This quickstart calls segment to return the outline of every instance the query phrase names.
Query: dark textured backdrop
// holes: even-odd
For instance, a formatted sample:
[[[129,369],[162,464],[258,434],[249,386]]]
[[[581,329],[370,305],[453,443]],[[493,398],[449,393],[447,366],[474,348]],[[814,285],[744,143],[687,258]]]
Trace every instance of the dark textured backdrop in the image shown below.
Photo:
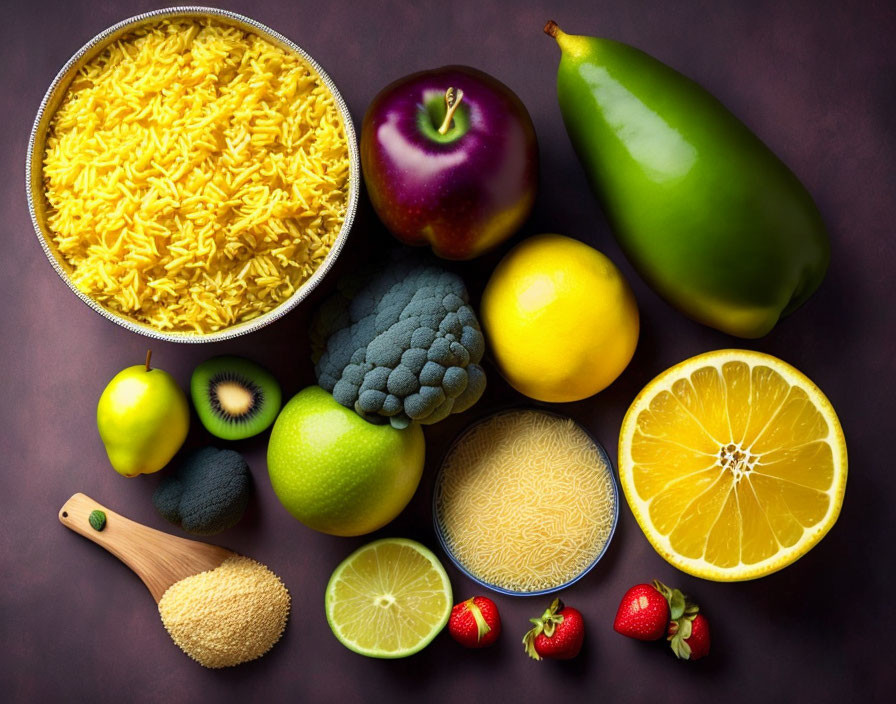
[[[57,277],[38,246],[27,214],[22,175],[28,131],[45,88],[68,57],[99,30],[159,2],[33,1],[4,3],[0,47],[2,296],[0,421],[3,464],[0,474],[0,641],[0,697],[7,701],[361,701],[563,701],[568,697],[636,701],[856,701],[883,698],[892,689],[893,569],[894,433],[893,245],[896,118],[896,15],[888,2],[654,2],[626,0],[568,3],[465,2],[446,0],[429,3],[265,0],[217,3],[259,19],[305,47],[335,79],[358,125],[368,102],[382,85],[409,72],[455,62],[477,66],[509,84],[529,107],[539,136],[543,167],[536,211],[521,235],[554,230],[583,239],[609,254],[631,280],[642,311],[642,338],[632,365],[610,389],[594,398],[561,408],[591,428],[615,459],[618,428],[627,405],[644,383],[669,365],[702,351],[739,345],[771,352],[798,366],[821,386],[839,412],[849,445],[850,476],[841,519],[812,553],[778,574],[746,584],[716,584],[684,576],[655,555],[624,505],[615,539],[599,568],[563,596],[584,613],[589,634],[581,658],[567,663],[531,662],[518,644],[528,617],[542,611],[547,599],[497,599],[506,627],[499,645],[486,652],[464,652],[444,633],[422,654],[403,661],[367,660],[344,649],[330,634],[323,613],[323,588],[334,565],[368,538],[342,539],[314,533],[296,522],[279,506],[266,477],[263,436],[235,446],[248,455],[259,490],[247,518],[217,541],[266,562],[283,577],[294,598],[293,616],[282,643],[261,660],[227,671],[204,671],[169,641],[145,586],[114,557],[59,525],[55,512],[72,493],[80,490],[135,519],[166,530],[149,499],[159,475],[126,481],[110,470],[93,421],[96,401],[107,380],[121,368],[142,361],[148,341],[104,320],[75,298]],[[814,194],[830,229],[834,257],[825,283],[805,307],[762,340],[747,343],[702,327],[674,312],[641,282],[624,260],[586,183],[562,127],[553,89],[559,50],[540,30],[550,16],[572,32],[603,35],[635,44],[705,84],[780,154]],[[653,577],[678,585],[697,597],[713,623],[713,655],[698,663],[678,663],[663,649],[624,639],[610,629],[617,602],[627,586]],[[154,361],[185,384],[194,365],[213,353],[241,353],[268,364],[290,395],[312,381],[305,330],[312,302],[250,337],[207,347],[154,344]],[[449,440],[475,416],[517,398],[489,364],[490,389],[475,411],[426,430],[429,451],[425,477],[408,511],[377,535],[406,535],[434,546],[429,510],[432,477]],[[343,270],[383,237],[365,203],[340,266]],[[476,296],[499,254],[460,268]],[[449,567],[458,599],[479,590]],[[188,443],[208,442],[197,422]]]

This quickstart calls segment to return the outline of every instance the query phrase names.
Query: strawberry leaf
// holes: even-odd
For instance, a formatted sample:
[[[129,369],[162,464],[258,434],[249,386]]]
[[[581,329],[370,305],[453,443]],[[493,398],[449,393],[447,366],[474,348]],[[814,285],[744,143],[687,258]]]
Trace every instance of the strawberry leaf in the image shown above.
[[[533,628],[528,631],[523,639],[524,648],[528,655],[536,660],[540,660],[541,658],[536,649],[534,643],[537,636],[543,633],[547,638],[551,638],[554,634],[557,625],[563,622],[565,618],[557,611],[562,611],[564,607],[559,598],[554,600],[548,609],[547,608],[540,618],[531,618],[530,622],[534,624]]]
[[[671,596],[669,597],[670,615],[670,620],[677,620],[683,616],[686,606],[687,606],[685,598],[681,591],[677,589],[671,590]]]
[[[686,610],[690,605],[685,596],[680,590],[670,588],[658,580],[654,579],[652,583],[654,588],[663,595],[669,605],[670,611],[670,620],[674,621],[682,617]]]
[[[674,635],[677,634],[679,627],[679,621],[670,621],[668,625],[668,639],[671,640]]]
[[[653,587],[668,601],[670,601],[671,597],[672,590],[667,586],[658,580],[654,579],[652,582]]]
[[[465,603],[466,609],[470,612],[473,617],[477,627],[477,642],[481,641],[484,636],[491,631],[491,628],[486,621],[478,605],[475,604],[474,598],[470,598]]]
[[[679,634],[677,634],[670,639],[670,644],[673,651],[677,658],[682,659],[690,659],[691,648]]]
[[[540,660],[542,659],[540,655],[537,651],[534,644],[536,635],[535,630],[537,629],[532,629],[526,633],[522,640],[525,652],[534,660]]]

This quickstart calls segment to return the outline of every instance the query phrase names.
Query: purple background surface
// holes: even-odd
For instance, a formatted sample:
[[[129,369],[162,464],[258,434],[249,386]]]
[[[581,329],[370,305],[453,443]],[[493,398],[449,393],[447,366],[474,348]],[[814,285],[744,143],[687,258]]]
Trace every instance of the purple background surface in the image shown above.
[[[158,2],[58,1],[4,3],[0,64],[2,110],[0,203],[3,401],[0,405],[3,469],[0,473],[0,640],[0,696],[7,701],[343,701],[559,701],[586,696],[629,701],[851,701],[883,699],[892,686],[894,488],[893,451],[894,387],[893,285],[896,166],[896,11],[887,2],[576,2],[298,2],[287,0],[218,3],[274,27],[307,49],[335,79],[358,123],[378,88],[407,73],[451,63],[471,64],[507,82],[529,108],[539,137],[543,169],[535,213],[518,237],[542,231],[564,232],[596,246],[618,263],[633,285],[642,312],[642,337],[632,365],[612,387],[595,398],[561,407],[595,433],[615,460],[618,428],[628,404],[647,381],[674,362],[704,351],[735,346],[764,350],[795,364],[821,386],[839,413],[849,444],[850,478],[840,521],[818,547],[796,564],[762,581],[717,585],[680,574],[653,552],[624,503],[616,536],[602,564],[562,596],[584,613],[588,629],[585,650],[576,661],[535,663],[524,656],[519,638],[548,599],[496,598],[504,620],[502,641],[486,652],[463,651],[444,633],[425,652],[404,661],[367,660],[344,649],[330,634],[323,614],[323,589],[333,567],[368,538],[344,539],[314,533],[293,520],[277,502],[266,476],[264,436],[234,445],[248,456],[258,491],[246,519],[215,541],[263,561],[282,576],[294,596],[294,611],[283,641],[265,658],[227,671],[205,671],[172,645],[143,584],[111,555],[59,525],[55,513],[77,490],[140,522],[168,530],[149,500],[160,475],[124,480],[110,469],[94,425],[95,404],[104,385],[119,369],[142,361],[148,341],[101,318],[70,293],[43,256],[27,214],[22,175],[28,131],[45,88],[68,57],[101,29]],[[540,30],[549,17],[573,33],[600,34],[637,45],[706,85],[781,155],[814,194],[831,231],[833,255],[828,278],[807,305],[760,341],[740,341],[691,322],[667,307],[635,274],[619,252],[564,133],[553,90],[559,50]],[[713,652],[704,662],[680,663],[661,645],[643,644],[616,636],[610,627],[622,591],[655,576],[696,596],[712,622]],[[154,362],[186,384],[193,366],[212,354],[240,353],[264,362],[279,376],[287,397],[313,381],[306,334],[310,311],[336,280],[332,274],[311,301],[263,331],[235,341],[205,347],[153,343]],[[411,536],[435,547],[429,510],[433,475],[449,442],[472,419],[499,405],[520,401],[487,362],[490,388],[476,409],[426,430],[428,458],[424,480],[407,512],[376,536]],[[337,271],[342,272],[388,241],[362,198],[361,212]],[[477,297],[500,252],[458,268]],[[458,600],[481,591],[448,566]],[[210,442],[195,421],[187,446]]]

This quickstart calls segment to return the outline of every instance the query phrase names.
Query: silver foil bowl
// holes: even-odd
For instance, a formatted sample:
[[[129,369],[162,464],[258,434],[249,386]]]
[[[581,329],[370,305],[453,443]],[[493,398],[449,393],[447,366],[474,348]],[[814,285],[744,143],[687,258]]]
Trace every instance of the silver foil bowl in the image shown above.
[[[300,47],[280,34],[253,19],[225,10],[194,6],[183,6],[152,11],[124,20],[105,30],[86,43],[63,67],[52,82],[41,103],[31,133],[26,158],[26,189],[29,209],[37,237],[52,266],[74,294],[99,314],[132,331],[160,340],[190,343],[214,342],[234,338],[257,330],[280,318],[304,300],[326,275],[334,263],[345,243],[356,213],[360,186],[360,159],[353,123],[347,106],[332,80],[312,57]],[[349,151],[349,189],[343,225],[325,259],[311,277],[300,286],[292,296],[271,310],[255,318],[212,333],[178,332],[163,331],[106,309],[74,285],[70,276],[70,268],[58,252],[46,222],[47,207],[42,174],[42,163],[48,126],[76,73],[110,44],[126,34],[147,25],[169,18],[209,18],[260,35],[275,45],[302,58],[317,74],[332,94],[342,117]]]

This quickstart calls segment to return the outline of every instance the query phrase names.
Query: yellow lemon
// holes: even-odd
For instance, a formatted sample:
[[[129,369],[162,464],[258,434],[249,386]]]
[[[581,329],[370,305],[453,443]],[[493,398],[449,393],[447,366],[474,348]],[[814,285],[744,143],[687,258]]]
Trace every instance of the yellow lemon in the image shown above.
[[[627,500],[639,524],[654,548],[674,566],[696,576],[719,581],[736,581],[760,577],[789,565],[810,550],[836,522],[843,501],[847,472],[846,444],[838,418],[827,398],[806,376],[780,359],[755,351],[723,350],[699,355],[668,369],[646,386],[632,404],[624,419],[619,442],[619,475]]]
[[[506,255],[492,274],[482,297],[481,315],[491,349],[502,373],[512,386],[529,397],[546,402],[570,402],[588,397],[604,389],[616,379],[632,358],[639,335],[639,315],[635,298],[620,271],[606,256],[582,242],[557,234],[541,234],[523,241]]]

